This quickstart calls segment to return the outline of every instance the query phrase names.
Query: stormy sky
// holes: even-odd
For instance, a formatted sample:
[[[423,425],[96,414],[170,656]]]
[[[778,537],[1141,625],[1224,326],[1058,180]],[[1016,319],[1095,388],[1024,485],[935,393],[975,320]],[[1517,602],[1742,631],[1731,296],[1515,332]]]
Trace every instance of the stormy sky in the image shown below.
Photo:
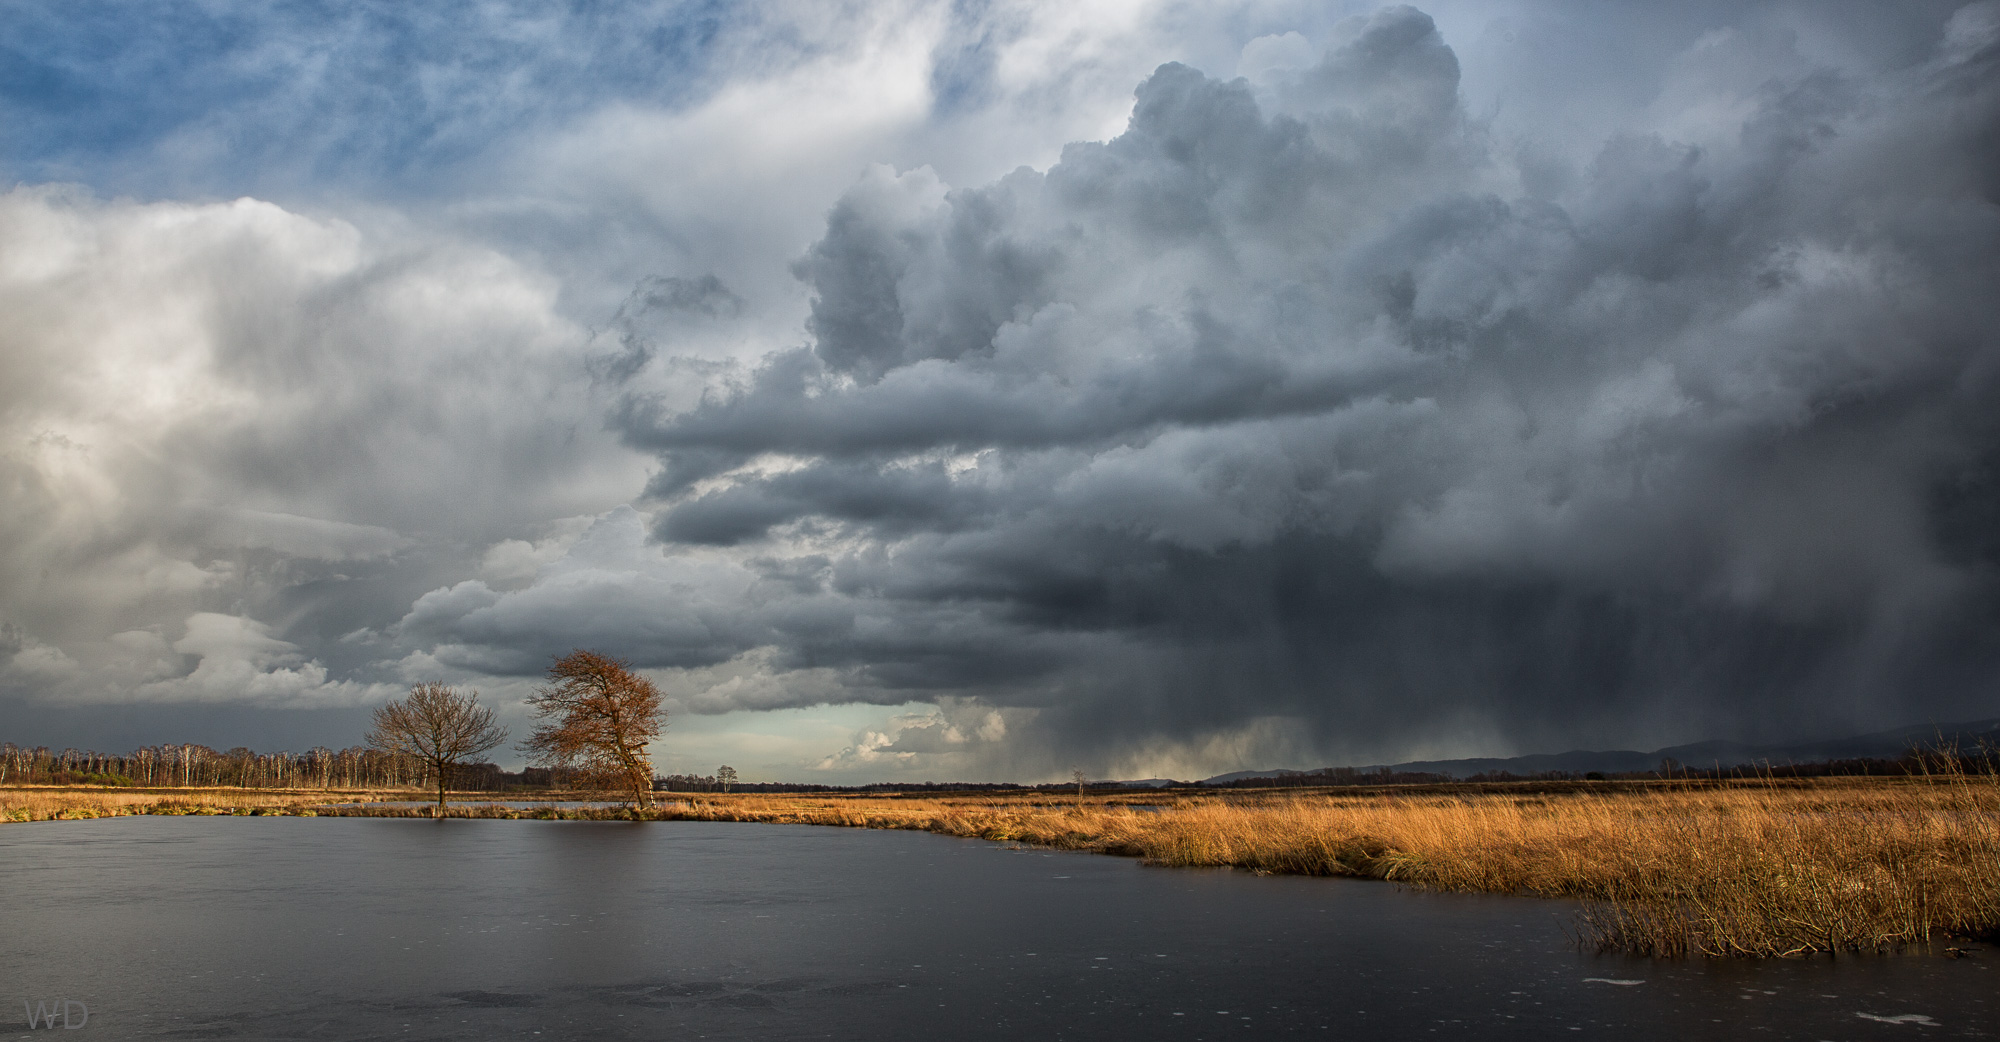
[[[1222,3],[1124,2],[126,4],[83,0],[0,9],[0,740],[116,750],[164,740],[293,749],[358,743],[368,708],[432,678],[477,687],[513,721],[552,655],[587,646],[643,666],[672,696],[661,770],[824,781],[1191,776],[1248,768],[1817,735],[2000,713],[2000,3]]]

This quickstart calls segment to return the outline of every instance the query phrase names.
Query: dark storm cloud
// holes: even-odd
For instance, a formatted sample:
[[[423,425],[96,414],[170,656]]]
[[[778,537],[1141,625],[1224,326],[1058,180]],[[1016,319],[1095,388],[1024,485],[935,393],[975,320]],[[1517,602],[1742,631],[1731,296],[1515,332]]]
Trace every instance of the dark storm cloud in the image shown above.
[[[842,199],[796,271],[814,290],[809,342],[685,408],[635,394],[617,417],[629,442],[661,454],[656,533],[667,544],[812,545],[828,576],[808,597],[872,622],[779,636],[782,661],[851,667],[856,682],[1042,709],[1038,732],[1054,744],[1186,739],[1276,716],[1300,721],[1307,748],[1355,748],[1447,725],[1489,727],[1521,741],[1619,739],[1648,727],[1683,732],[1972,712],[1993,677],[1995,461],[2000,344],[1990,300],[2000,280],[2000,61],[1992,6],[1926,24],[1933,46],[1903,65],[1847,68],[1747,31],[1719,30],[1689,47],[1683,77],[1594,141],[1527,142],[1463,110],[1459,61],[1424,13],[1399,7],[1344,26],[1315,65],[1229,82],[1169,63],[1140,86],[1127,131],[980,187],[949,189],[927,171],[873,170]]]
[[[678,712],[929,701],[875,717],[828,769],[976,776],[1197,772],[1311,759],[1633,741],[1990,714],[2000,480],[1993,287],[2000,226],[1999,4],[1483,4],[1342,18],[1329,6],[849,3],[845,5],[295,5],[253,10],[183,2],[146,12],[95,3],[0,13],[0,111],[16,176],[81,181],[0,195],[0,693],[75,727],[95,704],[262,706],[311,730],[422,679],[458,679],[510,700],[559,652],[595,646],[656,670]]]
[[[609,331],[615,334],[620,349],[616,353],[595,359],[591,367],[594,377],[615,384],[626,382],[656,356],[658,339],[675,335],[686,320],[738,318],[744,311],[746,302],[712,273],[693,278],[652,275],[641,280],[611,318]]]
[[[691,499],[670,513],[660,526],[663,537],[675,542],[733,544],[764,535],[771,527],[810,516],[836,521],[872,523],[883,534],[961,526],[972,523],[993,506],[987,498],[959,487],[942,465],[936,463],[891,468],[852,462],[824,463],[751,484],[739,484]]]

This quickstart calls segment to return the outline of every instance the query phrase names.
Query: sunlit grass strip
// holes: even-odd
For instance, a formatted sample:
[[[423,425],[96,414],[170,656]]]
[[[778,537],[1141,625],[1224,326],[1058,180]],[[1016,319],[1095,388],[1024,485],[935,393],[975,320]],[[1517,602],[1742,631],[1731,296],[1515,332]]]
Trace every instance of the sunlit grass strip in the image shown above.
[[[354,790],[196,788],[188,789],[114,789],[43,786],[11,786],[0,789],[0,822],[25,822],[49,820],[79,820],[130,815],[204,814],[208,815],[300,813],[339,800],[412,799],[408,790],[381,792]]]

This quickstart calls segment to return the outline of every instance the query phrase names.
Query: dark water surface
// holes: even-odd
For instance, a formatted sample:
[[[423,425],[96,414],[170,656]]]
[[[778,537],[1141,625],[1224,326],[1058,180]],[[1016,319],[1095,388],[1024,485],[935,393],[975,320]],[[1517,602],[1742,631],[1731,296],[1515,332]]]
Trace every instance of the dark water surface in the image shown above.
[[[1917,957],[1771,962],[1666,962],[1578,955],[1562,931],[1573,907],[1529,899],[1416,893],[1380,883],[1148,868],[1126,859],[1028,850],[922,834],[771,825],[461,820],[139,817],[0,826],[0,996],[15,1034],[27,1036],[22,999],[69,1000],[88,1008],[88,1024],[62,1038],[295,1039],[1190,1039],[1335,1038],[1893,1039],[1990,1037],[1996,1032],[1996,951],[1960,960]]]

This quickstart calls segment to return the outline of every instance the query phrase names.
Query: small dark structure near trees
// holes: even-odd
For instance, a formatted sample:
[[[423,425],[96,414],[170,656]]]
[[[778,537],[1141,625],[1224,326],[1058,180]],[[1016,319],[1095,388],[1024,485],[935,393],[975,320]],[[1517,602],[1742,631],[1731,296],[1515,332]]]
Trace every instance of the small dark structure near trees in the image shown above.
[[[520,747],[540,767],[580,769],[594,785],[624,789],[641,809],[650,806],[653,773],[646,745],[664,730],[666,713],[661,705],[662,696],[652,681],[631,671],[626,662],[581,648],[556,661],[548,670],[549,684],[526,701],[539,717],[553,721],[539,726]]]
[[[508,731],[495,723],[493,710],[478,703],[476,691],[462,693],[440,682],[417,683],[405,699],[388,703],[373,711],[373,726],[366,736],[368,745],[384,752],[414,757],[426,764],[437,779],[439,809],[446,807],[448,777],[454,769],[504,742]]]

